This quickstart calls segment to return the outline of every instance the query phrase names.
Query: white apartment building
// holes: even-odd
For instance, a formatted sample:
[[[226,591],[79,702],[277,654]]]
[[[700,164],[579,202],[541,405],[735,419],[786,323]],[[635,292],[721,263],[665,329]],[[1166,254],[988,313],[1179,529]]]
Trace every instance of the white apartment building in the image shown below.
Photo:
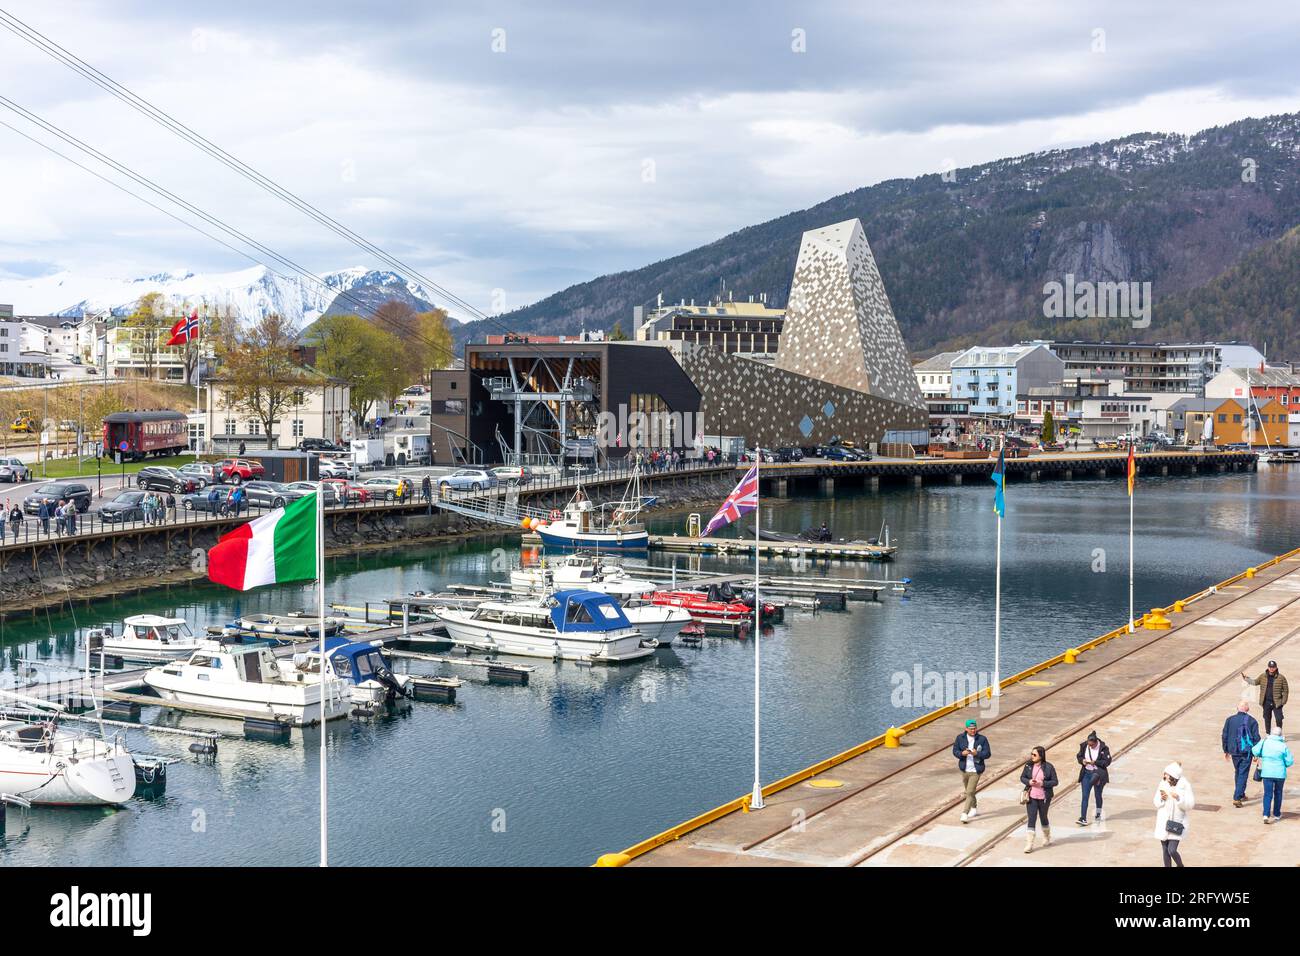
[[[1265,359],[1254,347],[1243,343],[1121,343],[1101,341],[1056,342],[1050,343],[1052,349],[1066,364],[1066,377],[1115,374],[1123,377],[1127,391],[1147,393],[1174,392],[1198,395],[1207,383],[1227,367],[1257,367]]]
[[[937,354],[913,366],[913,370],[924,399],[952,398],[952,362],[961,355],[962,351],[950,351]]]

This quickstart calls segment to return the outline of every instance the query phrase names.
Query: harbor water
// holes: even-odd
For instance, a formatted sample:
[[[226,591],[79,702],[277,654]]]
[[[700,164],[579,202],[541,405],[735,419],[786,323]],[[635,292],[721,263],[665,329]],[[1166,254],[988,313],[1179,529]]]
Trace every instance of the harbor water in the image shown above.
[[[612,668],[518,659],[535,667],[527,687],[492,686],[474,671],[421,663],[414,671],[458,674],[465,682],[455,706],[416,703],[399,716],[372,721],[339,721],[329,726],[331,863],[347,865],[583,865],[748,791],[752,779],[753,647],[750,638],[705,638],[700,646],[660,651],[644,662]],[[794,612],[763,634],[763,781],[771,781],[932,709],[929,675],[990,675],[993,666],[995,517],[990,482],[965,483],[764,501],[763,526],[788,532],[828,524],[837,538],[874,538],[886,522],[898,559],[890,565],[815,562],[801,570],[784,561],[764,561],[764,570],[785,575],[912,579],[911,588],[837,612]],[[12,810],[0,848],[2,865],[309,865],[317,862],[318,729],[306,729],[282,744],[223,739],[214,766],[190,758],[187,738],[131,730],[127,741],[135,751],[176,756],[165,797],[133,800],[120,810],[36,809],[24,815]],[[1122,624],[1128,611],[1128,500],[1121,480],[1010,484],[1003,539],[1002,670],[1004,676]],[[1136,500],[1137,613],[1182,597],[1295,546],[1300,471],[1262,466],[1258,473],[1141,479]],[[290,584],[243,594],[206,584],[174,586],[58,612],[9,615],[0,626],[1,687],[23,684],[22,660],[41,659],[77,666],[77,633],[136,613],[178,614],[198,628],[254,613],[314,607],[314,588]],[[328,600],[350,606],[450,584],[501,581],[520,554],[516,535],[370,552],[329,560]],[[145,721],[193,728],[222,726],[219,720],[146,711]],[[752,570],[752,558],[703,559],[704,569]],[[655,532],[685,531],[685,515],[652,521]],[[678,555],[681,572],[701,560]]]

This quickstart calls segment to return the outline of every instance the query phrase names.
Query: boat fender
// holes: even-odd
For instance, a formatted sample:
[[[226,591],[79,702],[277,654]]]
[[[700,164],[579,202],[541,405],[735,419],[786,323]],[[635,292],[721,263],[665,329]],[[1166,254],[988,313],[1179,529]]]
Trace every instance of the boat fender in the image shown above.
[[[549,516],[550,520],[554,521],[559,520],[562,516],[559,510],[554,509],[550,511]]]

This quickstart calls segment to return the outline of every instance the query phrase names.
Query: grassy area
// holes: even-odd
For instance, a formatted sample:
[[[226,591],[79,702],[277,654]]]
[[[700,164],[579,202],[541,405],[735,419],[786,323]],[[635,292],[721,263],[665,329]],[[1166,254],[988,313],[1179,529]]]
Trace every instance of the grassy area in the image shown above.
[[[44,476],[39,463],[32,464],[33,477],[38,480],[43,477],[50,479],[96,476],[96,460],[92,457],[81,460],[79,472],[76,458],[52,459],[46,463]],[[186,454],[177,456],[158,458],[151,458],[143,461],[129,462],[124,466],[115,463],[110,459],[103,459],[102,470],[104,475],[121,474],[124,467],[127,474],[137,473],[142,467],[159,465],[177,467],[196,461],[193,455]]]

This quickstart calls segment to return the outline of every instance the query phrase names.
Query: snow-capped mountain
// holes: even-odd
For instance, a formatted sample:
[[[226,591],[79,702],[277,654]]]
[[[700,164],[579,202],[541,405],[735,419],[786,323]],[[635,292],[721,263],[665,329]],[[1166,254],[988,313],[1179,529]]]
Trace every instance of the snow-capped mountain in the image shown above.
[[[205,274],[166,272],[135,279],[96,277],[64,272],[29,280],[0,280],[0,301],[13,304],[15,314],[75,317],[107,311],[117,314],[129,314],[143,294],[161,292],[176,310],[195,308],[239,316],[245,322],[253,322],[272,312],[284,315],[300,326],[310,323],[324,313],[340,294],[370,287],[387,287],[426,304],[436,301],[425,288],[390,271],[352,268],[320,275],[326,287],[305,279],[284,277],[261,265],[233,272]],[[344,309],[349,300],[338,303]]]

